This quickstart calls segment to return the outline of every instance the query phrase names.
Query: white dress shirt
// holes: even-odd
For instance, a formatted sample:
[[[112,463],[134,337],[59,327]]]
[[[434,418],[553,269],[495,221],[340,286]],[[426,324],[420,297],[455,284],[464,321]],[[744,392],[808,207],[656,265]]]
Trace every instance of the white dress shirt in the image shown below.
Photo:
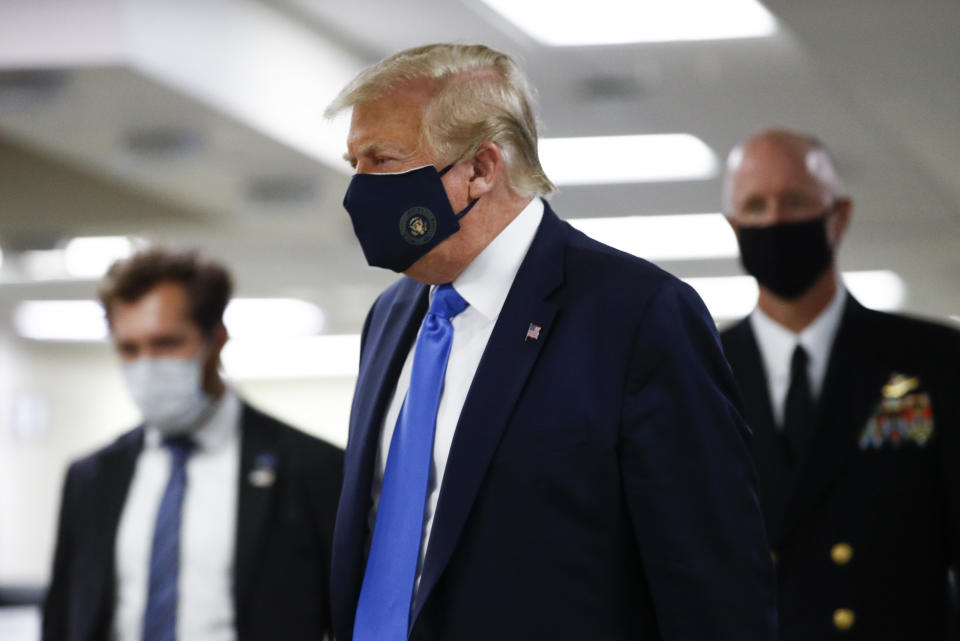
[[[197,445],[186,462],[187,483],[182,508],[177,624],[177,638],[189,641],[235,641],[235,615],[232,595],[240,454],[240,428],[241,402],[235,393],[228,388],[211,415],[193,435]],[[121,517],[115,548],[117,590],[113,628],[115,641],[142,641],[142,626],[147,597],[153,533],[160,502],[170,476],[171,457],[157,430],[147,426],[143,450],[139,456]]]
[[[782,326],[757,307],[749,318],[756,338],[766,374],[770,400],[776,425],[781,430],[783,426],[785,402],[790,383],[790,373],[793,354],[797,344],[802,345],[808,356],[808,376],[814,400],[820,396],[833,342],[842,317],[846,299],[846,290],[842,284],[838,283],[837,291],[829,304],[807,327],[798,334]]]
[[[468,266],[452,284],[470,306],[451,320],[454,332],[438,410],[418,566],[415,586],[419,586],[420,576],[444,473],[455,431],[469,389],[483,353],[518,270],[532,242],[543,215],[544,207],[540,199],[534,198]],[[410,383],[415,343],[405,361],[383,423],[372,489],[373,507],[369,516],[371,532],[375,523],[376,513],[392,435]]]

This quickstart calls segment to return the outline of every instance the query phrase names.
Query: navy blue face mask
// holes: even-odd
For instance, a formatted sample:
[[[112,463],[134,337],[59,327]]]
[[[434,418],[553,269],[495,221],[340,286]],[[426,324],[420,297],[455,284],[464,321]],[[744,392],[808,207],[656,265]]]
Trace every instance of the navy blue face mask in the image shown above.
[[[459,221],[476,204],[477,198],[458,214],[453,211],[440,178],[454,165],[450,164],[439,172],[431,165],[396,174],[354,174],[342,203],[351,217],[355,233],[369,265],[390,269],[398,273],[406,270],[435,247],[460,229]]]

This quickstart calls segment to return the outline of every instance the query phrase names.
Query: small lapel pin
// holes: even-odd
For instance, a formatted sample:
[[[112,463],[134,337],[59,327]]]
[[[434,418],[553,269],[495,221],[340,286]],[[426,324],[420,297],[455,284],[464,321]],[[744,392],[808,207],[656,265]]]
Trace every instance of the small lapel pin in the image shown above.
[[[540,334],[542,327],[539,325],[532,323],[530,323],[525,336],[525,343],[527,340],[531,340],[535,341],[539,339]]]
[[[276,457],[274,453],[270,452],[261,452],[255,458],[253,468],[249,474],[248,479],[251,485],[260,488],[266,488],[270,487],[274,484],[276,477]]]

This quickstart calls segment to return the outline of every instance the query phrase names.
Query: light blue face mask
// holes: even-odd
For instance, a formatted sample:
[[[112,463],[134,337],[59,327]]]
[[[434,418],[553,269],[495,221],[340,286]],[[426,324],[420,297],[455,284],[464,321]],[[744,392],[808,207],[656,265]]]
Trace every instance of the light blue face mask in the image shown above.
[[[203,420],[212,406],[212,401],[203,390],[203,370],[205,355],[190,358],[165,358],[144,357],[122,365],[122,372],[127,386],[147,425],[158,430],[164,437],[187,433]]]

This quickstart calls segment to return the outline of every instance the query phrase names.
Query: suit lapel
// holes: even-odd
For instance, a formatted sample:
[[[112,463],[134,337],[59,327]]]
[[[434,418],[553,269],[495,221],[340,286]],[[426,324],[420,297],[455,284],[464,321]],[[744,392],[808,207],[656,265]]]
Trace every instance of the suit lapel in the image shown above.
[[[240,421],[241,437],[237,519],[235,552],[234,601],[238,612],[242,611],[251,584],[256,572],[256,563],[261,556],[258,552],[262,542],[264,530],[274,503],[276,480],[283,471],[278,469],[278,461],[275,449],[275,440],[265,427],[260,413],[244,404]]]
[[[749,320],[746,319],[730,330],[730,337],[726,342],[727,355],[736,371],[738,381],[743,392],[745,411],[753,432],[752,448],[760,482],[759,492],[766,520],[769,542],[775,547],[779,545],[784,518],[785,505],[791,493],[794,474],[784,457],[782,442],[773,414],[767,376],[756,339]]]
[[[91,562],[83,567],[83,571],[89,579],[90,589],[88,603],[97,609],[91,609],[89,625],[107,631],[112,617],[116,587],[116,558],[115,551],[117,532],[136,464],[143,447],[144,429],[140,427],[122,437],[115,447],[104,453],[100,483],[90,505],[89,526],[92,532],[109,534],[105,536],[95,536],[91,538],[96,547],[89,558]]]
[[[401,370],[418,332],[421,321],[427,310],[429,286],[407,279],[398,284],[398,291],[392,299],[381,301],[387,311],[374,317],[365,332],[364,359],[361,366],[351,412],[349,441],[345,455],[345,474],[335,529],[331,597],[335,622],[351,627],[365,567],[368,520],[371,503],[371,487],[381,428],[386,410]],[[336,631],[339,638],[351,638],[348,629]]]
[[[448,563],[510,416],[538,356],[550,339],[551,327],[558,305],[546,299],[562,282],[566,233],[563,224],[547,205],[540,227],[511,287],[482,357],[460,415],[445,472],[434,522],[411,620],[414,621]],[[537,340],[526,340],[526,333],[532,322],[542,328]]]
[[[849,465],[849,460],[857,451],[857,436],[878,398],[879,392],[887,374],[883,369],[864,366],[871,361],[869,330],[862,321],[866,310],[849,294],[843,318],[832,348],[819,405],[819,424],[813,438],[809,454],[799,473],[794,493],[788,502],[783,531],[784,538],[805,514],[814,508],[820,497]]]

